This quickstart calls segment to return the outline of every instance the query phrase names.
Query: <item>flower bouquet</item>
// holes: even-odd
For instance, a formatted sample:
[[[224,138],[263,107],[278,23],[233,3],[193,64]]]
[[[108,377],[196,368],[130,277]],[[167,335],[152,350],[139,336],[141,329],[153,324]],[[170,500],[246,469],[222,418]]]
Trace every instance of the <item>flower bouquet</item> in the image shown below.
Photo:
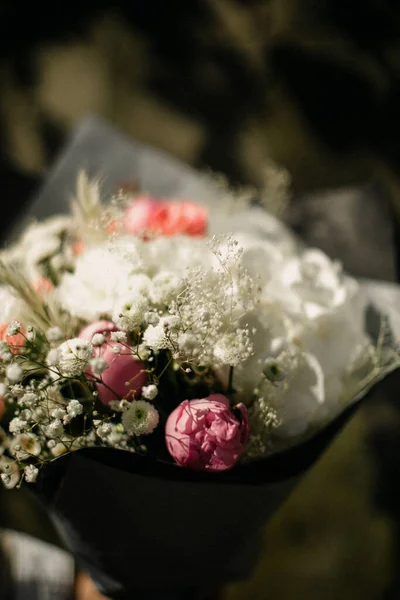
[[[388,321],[371,311],[365,289],[318,249],[304,249],[279,221],[260,208],[247,205],[246,201],[222,190],[214,206],[179,198],[156,198],[145,191],[117,190],[107,205],[101,201],[101,185],[80,172],[70,214],[52,217],[29,225],[16,242],[0,254],[0,365],[1,479],[6,487],[29,485],[43,498],[67,544],[102,592],[113,598],[138,597],[192,597],[233,578],[247,575],[254,561],[261,526],[287,495],[302,473],[314,462],[370,387],[400,364]],[[274,194],[278,197],[287,181],[280,171]]]

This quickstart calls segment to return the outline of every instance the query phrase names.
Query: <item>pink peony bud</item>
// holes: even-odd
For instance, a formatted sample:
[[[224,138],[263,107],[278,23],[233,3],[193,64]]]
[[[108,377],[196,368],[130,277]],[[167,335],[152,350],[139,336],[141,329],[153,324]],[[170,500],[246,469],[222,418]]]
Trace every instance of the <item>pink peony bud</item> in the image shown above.
[[[104,384],[97,384],[97,388],[99,400],[104,404],[108,404],[113,400],[118,400],[124,398],[131,401],[136,397],[140,396],[142,387],[147,384],[148,379],[144,364],[134,358],[131,351],[122,344],[118,343],[111,343],[111,345],[105,346],[101,355],[109,366],[101,375]],[[118,347],[119,353],[113,351],[114,347]]]
[[[133,234],[146,236],[159,235],[169,236],[183,234],[191,236],[204,236],[207,228],[207,212],[205,208],[191,201],[174,201],[159,199],[149,196],[144,195],[135,198],[131,204],[126,210],[123,219],[123,226],[126,231]]]
[[[232,468],[246,449],[249,433],[247,410],[243,404],[236,405],[240,415],[237,415],[231,410],[228,399],[220,394],[214,394],[203,399],[187,400],[181,403],[170,415],[166,424],[166,442],[169,451],[178,464],[194,470],[221,471]]]

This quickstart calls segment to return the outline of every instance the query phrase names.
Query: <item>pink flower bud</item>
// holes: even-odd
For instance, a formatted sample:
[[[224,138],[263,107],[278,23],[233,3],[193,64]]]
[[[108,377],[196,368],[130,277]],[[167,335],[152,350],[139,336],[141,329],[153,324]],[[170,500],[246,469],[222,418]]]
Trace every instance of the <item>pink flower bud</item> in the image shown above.
[[[237,405],[235,412],[231,410],[228,399],[220,394],[214,394],[203,399],[187,400],[181,403],[170,415],[166,424],[166,442],[169,451],[178,464],[194,470],[221,471],[232,468],[246,449],[249,433],[247,410],[243,404]]]
[[[123,226],[126,231],[133,234],[146,236],[159,235],[169,236],[183,234],[191,236],[204,236],[207,228],[207,220],[208,216],[205,208],[191,201],[174,201],[159,199],[144,195],[135,198],[132,203],[126,210],[123,219]]]
[[[101,354],[108,366],[108,368],[102,373],[101,377],[104,384],[98,382],[97,387],[99,400],[104,404],[108,404],[113,400],[118,400],[124,398],[131,401],[140,396],[142,387],[147,384],[148,379],[144,364],[140,361],[135,359],[130,349],[119,343],[113,343],[113,346],[105,346]],[[121,350],[118,354],[112,351],[117,346]]]

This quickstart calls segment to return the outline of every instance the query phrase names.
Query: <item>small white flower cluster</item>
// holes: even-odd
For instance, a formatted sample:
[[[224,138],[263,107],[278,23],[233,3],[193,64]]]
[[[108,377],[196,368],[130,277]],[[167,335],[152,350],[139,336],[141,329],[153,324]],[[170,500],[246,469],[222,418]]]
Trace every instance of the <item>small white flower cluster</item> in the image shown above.
[[[58,350],[59,355],[58,362],[61,374],[68,377],[75,377],[81,375],[86,370],[93,355],[93,347],[91,343],[79,338],[74,338],[61,344]]]
[[[89,445],[89,439],[82,439],[80,444],[66,431],[70,422],[83,413],[83,405],[77,400],[66,400],[61,394],[57,386],[50,380],[46,378],[39,383],[33,381],[25,386],[18,384],[10,385],[5,396],[5,401],[14,412],[14,416],[9,423],[8,430],[12,437],[5,440],[3,449],[7,450],[12,458],[10,462],[0,462],[0,468],[3,472],[3,481],[7,487],[13,487],[19,483],[22,477],[29,483],[35,482],[39,472],[39,468],[29,461],[37,459],[43,462],[68,451],[73,448]],[[12,468],[12,476],[7,472]]]
[[[246,323],[241,324],[246,314],[257,306],[259,298],[259,286],[243,268],[241,262],[242,250],[231,236],[220,236],[212,239],[209,245],[212,253],[212,269],[198,268],[190,270],[185,277],[182,291],[170,305],[169,312],[174,318],[172,326],[167,322],[157,326],[158,337],[156,342],[172,349],[175,358],[205,366],[218,367],[223,365],[236,366],[251,356],[253,349],[250,331]],[[150,331],[154,339],[156,327],[152,327]],[[149,335],[146,329],[144,340],[147,344]]]
[[[14,320],[8,325],[7,330],[7,336],[14,336],[18,333],[20,332],[21,327],[21,323],[17,321]]]

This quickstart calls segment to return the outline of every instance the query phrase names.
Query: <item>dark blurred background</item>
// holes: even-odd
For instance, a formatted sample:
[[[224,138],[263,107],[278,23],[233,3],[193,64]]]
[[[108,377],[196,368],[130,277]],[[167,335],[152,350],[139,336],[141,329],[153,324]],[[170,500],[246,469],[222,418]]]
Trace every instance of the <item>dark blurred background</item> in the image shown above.
[[[209,169],[227,176],[231,183],[263,187],[265,162],[269,156],[285,165],[292,174],[294,195],[283,217],[308,243],[318,245],[337,258],[355,275],[390,280],[397,279],[400,149],[400,3],[396,0],[147,0],[48,4],[2,0],[0,7],[0,172],[2,216],[0,230],[4,234],[10,221],[32,197],[76,124],[89,113],[95,113],[132,137],[165,150],[200,169]],[[229,599],[368,599],[400,597],[397,575],[400,565],[398,526],[400,522],[398,376],[393,376],[357,415],[267,528],[264,555],[252,580],[227,590]],[[1,522],[53,540],[45,516],[20,493],[0,493]]]

